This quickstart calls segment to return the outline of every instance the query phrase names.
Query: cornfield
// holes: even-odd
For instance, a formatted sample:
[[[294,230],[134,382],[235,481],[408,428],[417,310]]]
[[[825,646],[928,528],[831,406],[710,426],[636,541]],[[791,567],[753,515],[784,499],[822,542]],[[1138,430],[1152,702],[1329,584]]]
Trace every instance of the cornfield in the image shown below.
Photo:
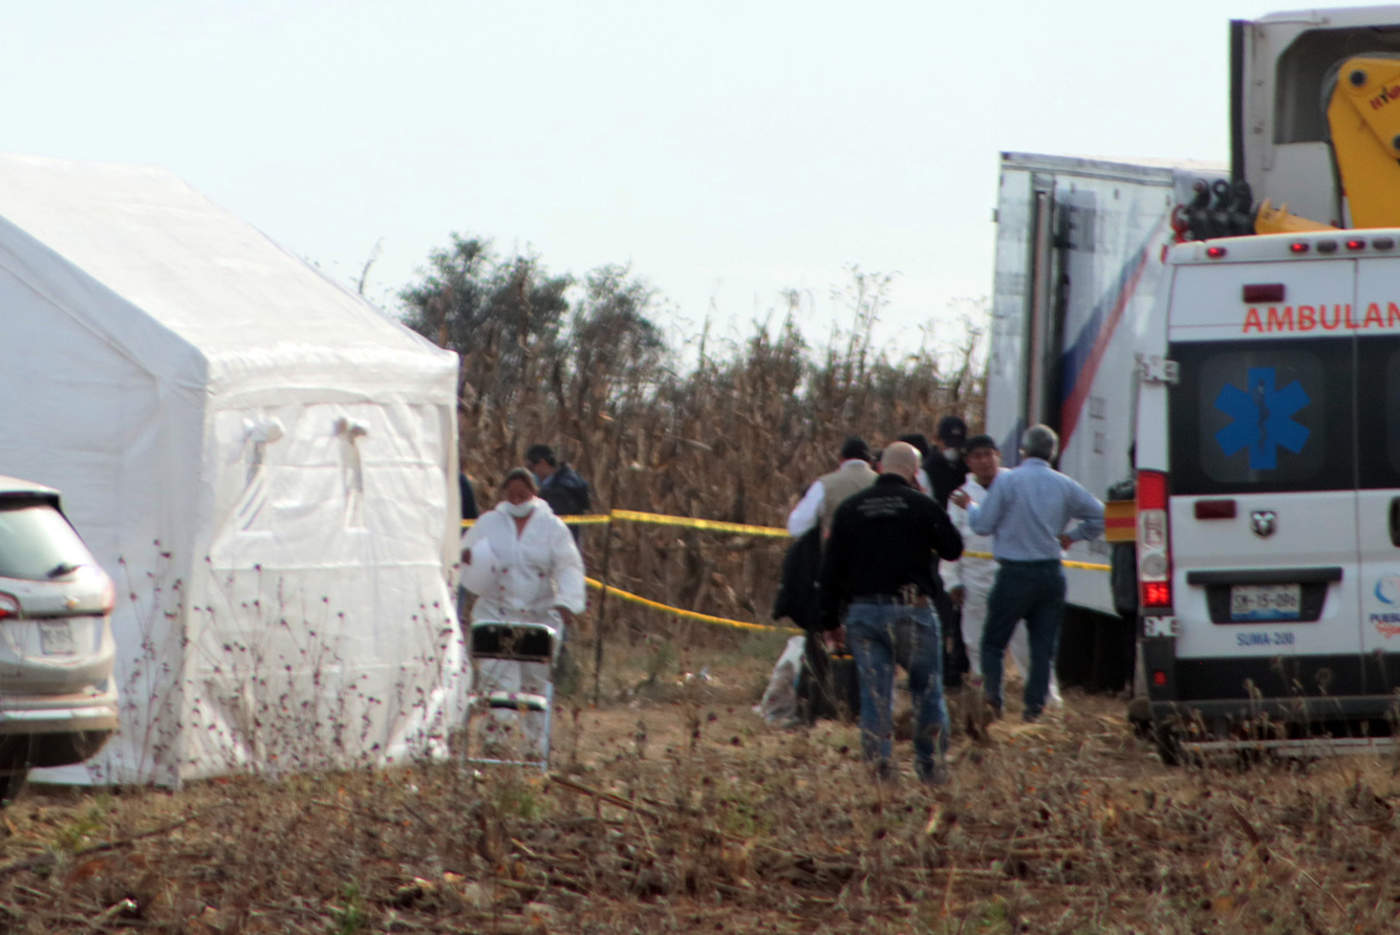
[[[983,332],[970,318],[936,346],[927,336],[895,362],[869,345],[870,316],[858,316],[851,330],[815,353],[808,348],[791,315],[776,329],[755,325],[752,337],[716,352],[701,338],[697,366],[683,374],[662,366],[632,366],[624,358],[564,362],[527,356],[517,377],[506,378],[496,370],[507,363],[488,347],[464,353],[463,370],[485,387],[507,382],[514,388],[507,402],[465,385],[460,414],[461,460],[486,508],[506,470],[520,463],[524,449],[536,441],[550,444],[593,485],[595,512],[621,509],[766,526],[782,526],[789,510],[811,481],[834,467],[842,440],[859,434],[876,449],[904,432],[930,435],[939,417],[953,412],[978,425],[983,404],[983,380],[975,365]],[[768,622],[786,541],[777,539],[615,523],[612,529],[590,528],[582,536],[590,574],[601,568],[604,536],[613,535],[609,583],[673,606],[748,621]],[[621,626],[651,632],[657,627],[655,612],[625,606],[613,617]],[[680,625],[687,640],[697,636],[689,625]]]

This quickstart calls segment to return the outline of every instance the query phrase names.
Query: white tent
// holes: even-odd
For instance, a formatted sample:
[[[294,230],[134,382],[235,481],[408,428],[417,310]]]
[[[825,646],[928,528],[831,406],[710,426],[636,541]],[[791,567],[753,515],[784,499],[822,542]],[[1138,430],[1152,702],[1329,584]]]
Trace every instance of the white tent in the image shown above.
[[[87,765],[38,774],[36,779],[177,783],[184,779],[245,770],[285,770],[389,761],[441,752],[446,733],[462,720],[468,677],[448,583],[457,543],[456,356],[418,337],[162,170],[0,156],[0,384],[7,399],[0,425],[0,471],[60,487],[68,515],[118,585],[114,619],[123,717],[119,734]]]

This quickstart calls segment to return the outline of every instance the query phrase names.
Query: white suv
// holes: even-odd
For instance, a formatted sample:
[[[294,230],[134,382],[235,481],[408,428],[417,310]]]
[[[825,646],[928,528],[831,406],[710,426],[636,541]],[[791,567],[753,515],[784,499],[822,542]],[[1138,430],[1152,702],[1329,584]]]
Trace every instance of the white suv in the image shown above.
[[[110,620],[114,599],[113,581],[99,566],[61,510],[58,490],[0,475],[0,799],[11,799],[23,785],[31,767],[61,766],[82,761],[98,751],[118,725],[118,704],[113,674],[115,647]]]

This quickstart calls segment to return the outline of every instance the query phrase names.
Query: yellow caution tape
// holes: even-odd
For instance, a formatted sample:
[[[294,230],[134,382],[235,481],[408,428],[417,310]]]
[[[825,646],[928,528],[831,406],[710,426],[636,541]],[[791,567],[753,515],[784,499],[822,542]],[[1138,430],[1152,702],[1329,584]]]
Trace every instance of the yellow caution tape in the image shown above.
[[[1061,564],[1066,567],[1092,570],[1111,571],[1110,566],[1105,564],[1081,562],[1068,560],[1062,560]],[[962,556],[981,559],[994,559],[994,556],[990,553],[975,551],[963,551]]]
[[[636,511],[617,509],[608,514],[586,515],[564,515],[558,517],[568,525],[607,524],[616,520],[675,526],[759,536],[788,538],[789,534],[785,528],[761,526],[673,516]],[[465,528],[474,524],[475,520],[462,520],[461,525]]]
[[[618,509],[611,512],[614,519],[664,525],[670,525],[750,535],[787,538],[789,534],[785,528],[752,525],[690,518],[676,517],[660,514]]]
[[[753,630],[798,633],[805,632],[797,628],[765,625],[719,617],[682,609],[650,600],[610,585],[606,589],[607,593],[625,600],[682,617],[720,625]],[[585,578],[588,585],[596,589],[604,588],[602,582],[591,578]]]
[[[557,515],[560,520],[569,525],[599,525],[611,523],[612,517],[608,514],[574,515]],[[476,520],[470,519],[465,519],[461,521],[462,528],[468,528],[475,524]]]
[[[617,509],[608,514],[578,515],[559,516],[561,520],[570,525],[601,525],[616,520],[685,527],[738,534],[788,538],[789,534],[785,528],[761,526],[673,516],[630,510]],[[1110,565],[1063,560],[1062,564],[1066,567],[1091,570],[1110,571]],[[963,555],[970,558],[993,559],[993,555],[985,552],[965,551]],[[462,520],[461,525],[465,528],[474,524],[475,520]],[[636,598],[640,602],[646,599]],[[663,608],[668,606],[657,604]]]

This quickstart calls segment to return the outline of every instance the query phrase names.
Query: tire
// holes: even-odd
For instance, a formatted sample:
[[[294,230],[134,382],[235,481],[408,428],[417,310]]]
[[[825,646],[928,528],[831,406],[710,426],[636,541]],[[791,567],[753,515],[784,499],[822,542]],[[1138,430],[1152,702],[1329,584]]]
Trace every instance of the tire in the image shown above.
[[[1132,683],[1132,697],[1147,699],[1148,691],[1146,670],[1140,638],[1136,643],[1134,669]]]
[[[16,734],[0,737],[0,769],[5,764],[16,764],[26,767],[54,767],[80,763],[99,751],[113,732],[103,730],[98,731],[78,731],[35,734]]]
[[[1152,731],[1152,726],[1150,710],[1150,705],[1145,697],[1136,697],[1128,701],[1127,708],[1127,717],[1135,736],[1142,738],[1150,738]]]
[[[29,772],[28,768],[23,766],[15,766],[8,769],[0,770],[0,807],[10,804],[23,790],[26,786]]]
[[[1162,721],[1153,721],[1150,725],[1150,732],[1151,738],[1164,765],[1171,767],[1181,766],[1182,761],[1182,750],[1178,731],[1172,726]]]
[[[39,767],[63,766],[82,762],[99,751],[111,735],[112,731],[76,731],[74,732],[44,734],[35,736],[29,748],[29,765]]]

